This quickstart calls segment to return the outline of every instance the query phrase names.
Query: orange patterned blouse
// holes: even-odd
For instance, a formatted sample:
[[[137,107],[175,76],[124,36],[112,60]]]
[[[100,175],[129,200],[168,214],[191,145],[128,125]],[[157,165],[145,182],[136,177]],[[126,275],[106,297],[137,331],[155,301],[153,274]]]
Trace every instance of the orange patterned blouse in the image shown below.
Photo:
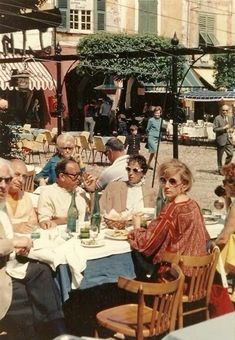
[[[206,246],[206,242],[209,238],[209,236],[206,229],[201,211],[197,203],[190,198],[187,202],[176,203],[173,201],[168,203],[162,210],[159,216],[150,223],[147,229],[141,228],[131,231],[128,235],[128,240],[132,248],[137,250],[147,256],[151,256],[153,260],[153,263],[157,263],[161,262],[163,252],[166,251],[176,253],[181,255],[198,256],[207,254]]]

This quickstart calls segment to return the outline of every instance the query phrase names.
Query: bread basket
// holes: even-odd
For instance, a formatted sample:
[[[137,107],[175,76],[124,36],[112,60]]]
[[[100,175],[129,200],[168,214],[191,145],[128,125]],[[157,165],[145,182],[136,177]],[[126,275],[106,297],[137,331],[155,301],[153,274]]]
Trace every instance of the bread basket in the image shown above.
[[[109,219],[105,217],[104,216],[104,221],[107,227],[111,229],[125,229],[126,225],[130,222],[127,220],[115,220]]]

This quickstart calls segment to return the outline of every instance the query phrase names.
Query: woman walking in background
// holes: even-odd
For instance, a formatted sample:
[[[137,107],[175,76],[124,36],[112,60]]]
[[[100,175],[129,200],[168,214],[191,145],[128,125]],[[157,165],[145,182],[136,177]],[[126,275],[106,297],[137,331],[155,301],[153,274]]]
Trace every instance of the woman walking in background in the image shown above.
[[[157,150],[159,142],[160,142],[160,133],[162,122],[161,113],[162,115],[162,108],[159,106],[155,106],[157,107],[153,107],[153,117],[148,120],[147,129],[146,128],[147,138],[147,147],[149,151],[150,155],[149,154],[148,167],[150,169],[154,169],[151,167],[151,163]]]

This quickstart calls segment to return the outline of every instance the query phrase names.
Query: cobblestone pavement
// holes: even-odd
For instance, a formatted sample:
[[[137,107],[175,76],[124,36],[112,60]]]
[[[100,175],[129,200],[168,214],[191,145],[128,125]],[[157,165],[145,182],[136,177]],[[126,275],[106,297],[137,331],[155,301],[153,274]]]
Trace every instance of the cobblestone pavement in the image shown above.
[[[187,164],[190,168],[194,177],[194,183],[189,195],[197,201],[202,208],[208,208],[213,209],[213,202],[217,197],[214,193],[215,186],[222,184],[223,177],[217,174],[216,175],[217,166],[216,147],[179,145],[179,159]],[[162,141],[159,148],[158,163],[160,163],[165,160],[173,157],[173,143]],[[87,170],[93,174],[98,176],[105,166],[100,166],[96,165],[87,165]],[[146,177],[146,183],[152,186],[153,175],[153,171],[149,170]],[[148,158],[148,150],[144,148],[144,143],[141,144],[141,154]],[[154,183],[154,187],[158,188],[158,184],[155,178]],[[97,153],[96,161],[100,161],[100,157]]]
[[[217,169],[216,152],[216,148],[209,146],[201,146],[179,145],[179,159],[187,164],[190,168],[194,177],[194,183],[189,195],[197,201],[202,208],[206,208],[213,209],[213,202],[218,197],[214,194],[214,190],[218,185],[222,184],[223,177],[215,173]],[[158,164],[165,160],[169,159],[173,157],[173,146],[171,142],[162,141],[160,145],[158,159]],[[98,176],[108,164],[104,165],[100,165],[100,155],[97,153],[94,165],[86,164],[85,152],[82,156],[84,162],[86,166],[87,171],[91,173],[95,176]],[[146,177],[146,183],[151,186],[153,179],[153,171],[149,170]],[[141,143],[141,154],[148,158],[148,150],[144,147],[145,143]],[[154,186],[157,190],[158,186],[156,178],[154,181]]]

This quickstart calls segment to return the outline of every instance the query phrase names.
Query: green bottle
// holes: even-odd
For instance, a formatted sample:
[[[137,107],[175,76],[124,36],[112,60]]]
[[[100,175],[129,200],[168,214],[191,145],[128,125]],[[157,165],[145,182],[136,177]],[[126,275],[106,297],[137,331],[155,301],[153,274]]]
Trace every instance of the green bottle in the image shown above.
[[[75,195],[76,197],[76,192],[74,191],[71,196],[71,202],[68,210],[67,217],[67,232],[76,232],[76,221],[78,220],[79,214],[78,210],[76,206]]]
[[[91,228],[93,227],[97,227],[98,229],[98,233],[100,230],[101,217],[100,213],[99,198],[99,192],[96,188],[94,195],[93,203],[91,213]]]

